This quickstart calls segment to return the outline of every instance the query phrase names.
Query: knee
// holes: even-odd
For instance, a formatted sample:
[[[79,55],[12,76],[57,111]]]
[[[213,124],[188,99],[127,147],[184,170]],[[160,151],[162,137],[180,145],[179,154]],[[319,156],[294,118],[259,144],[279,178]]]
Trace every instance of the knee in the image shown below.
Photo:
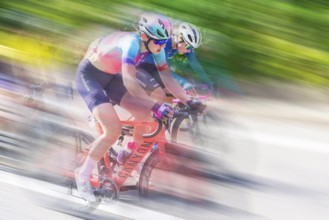
[[[102,134],[104,141],[105,141],[109,142],[113,140],[114,139],[115,139],[119,138],[122,128],[121,130],[121,125],[119,124],[111,124],[113,125],[106,126],[103,132],[103,136]]]

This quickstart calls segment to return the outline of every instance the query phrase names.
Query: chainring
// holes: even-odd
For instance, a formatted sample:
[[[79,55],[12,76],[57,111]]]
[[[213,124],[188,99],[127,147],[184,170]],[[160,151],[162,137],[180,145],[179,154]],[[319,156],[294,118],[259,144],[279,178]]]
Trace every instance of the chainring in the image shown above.
[[[101,180],[100,188],[94,191],[94,193],[100,203],[112,204],[116,202],[119,198],[119,189],[113,179],[106,177],[105,178]]]

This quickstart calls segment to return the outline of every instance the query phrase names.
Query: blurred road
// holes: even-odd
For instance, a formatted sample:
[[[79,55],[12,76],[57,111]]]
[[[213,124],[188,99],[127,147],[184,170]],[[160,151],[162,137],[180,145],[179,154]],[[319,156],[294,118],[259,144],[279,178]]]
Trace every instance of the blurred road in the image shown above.
[[[329,165],[329,138],[328,134],[329,128],[329,105],[321,103],[290,103],[271,100],[253,99],[243,99],[245,100],[231,101],[222,104],[231,111],[234,119],[242,123],[249,132],[252,138],[253,142],[257,147],[258,162],[254,170],[250,173],[253,177],[256,189],[248,192],[249,203],[251,212],[257,215],[263,216],[267,219],[328,219],[329,215],[329,178],[327,168]]]
[[[329,122],[327,113],[328,105],[304,105],[264,100],[243,99],[239,100],[226,100],[216,103],[216,107],[224,110],[232,125],[225,128],[232,135],[231,147],[235,150],[231,151],[230,169],[234,171],[208,181],[195,179],[185,180],[186,191],[192,183],[200,184],[200,196],[204,199],[191,202],[180,198],[168,196],[142,207],[135,201],[118,202],[114,206],[102,207],[90,215],[84,215],[56,210],[55,203],[60,197],[61,187],[48,183],[20,176],[10,172],[0,171],[0,186],[1,190],[0,203],[0,216],[4,219],[44,219],[45,215],[49,219],[204,219],[270,219],[277,220],[292,219],[307,220],[311,219],[326,220],[329,216],[329,177],[327,169],[329,165]],[[217,149],[209,149],[215,155]],[[180,186],[184,184],[180,180]]]

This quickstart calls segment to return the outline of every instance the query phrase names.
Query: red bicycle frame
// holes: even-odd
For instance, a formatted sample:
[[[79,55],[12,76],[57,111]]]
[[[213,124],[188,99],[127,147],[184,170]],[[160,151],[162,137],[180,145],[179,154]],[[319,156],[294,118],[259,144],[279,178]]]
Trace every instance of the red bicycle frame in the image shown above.
[[[130,155],[125,164],[121,166],[118,172],[114,175],[112,172],[108,150],[104,156],[104,162],[107,169],[109,173],[109,175],[114,181],[118,187],[120,189],[123,184],[128,178],[138,165],[152,148],[155,143],[157,143],[160,155],[164,154],[165,150],[164,150],[166,142],[165,134],[165,130],[160,122],[157,121],[149,122],[121,121],[122,126],[134,126],[137,124],[145,124],[145,126],[150,126],[152,131],[159,129],[158,126],[161,126],[160,130],[157,134],[150,136],[152,137],[143,136],[143,141],[141,145],[136,147]],[[93,175],[91,178],[91,185],[96,188],[100,188],[100,182],[98,176]],[[102,134],[102,130],[99,124],[97,122],[96,127],[98,134]]]

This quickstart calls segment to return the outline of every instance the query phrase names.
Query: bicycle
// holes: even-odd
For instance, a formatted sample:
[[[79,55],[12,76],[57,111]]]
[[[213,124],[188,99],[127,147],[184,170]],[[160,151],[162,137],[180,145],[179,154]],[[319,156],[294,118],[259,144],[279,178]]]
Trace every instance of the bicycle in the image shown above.
[[[142,123],[146,126],[151,126],[151,133],[143,134],[143,143],[137,148],[132,151],[126,162],[122,165],[118,164],[117,157],[118,153],[113,146],[109,150],[98,163],[90,179],[94,194],[97,198],[97,202],[93,203],[88,202],[79,197],[76,190],[76,186],[74,176],[74,170],[82,164],[88,152],[89,148],[85,149],[79,149],[79,153],[75,159],[68,165],[64,175],[67,179],[68,191],[69,196],[72,196],[77,199],[79,204],[74,208],[84,212],[90,212],[94,210],[101,204],[112,204],[118,200],[120,192],[131,190],[138,190],[138,194],[142,201],[146,199],[150,199],[159,193],[163,193],[165,189],[163,188],[165,184],[160,184],[165,178],[166,172],[174,172],[190,176],[196,174],[201,176],[200,171],[196,172],[196,170],[200,170],[200,163],[206,163],[205,159],[200,159],[198,152],[194,152],[187,146],[168,141],[165,135],[165,131],[168,131],[170,127],[170,120],[155,120],[151,122],[136,122],[129,120],[122,120],[122,135],[132,137],[134,126],[138,123]],[[137,166],[141,166],[141,170],[135,182],[131,184],[124,184],[131,176]],[[174,113],[174,118],[184,117],[187,113],[178,111]],[[185,156],[184,164],[178,162]],[[122,136],[117,142],[122,142]],[[191,161],[187,164],[187,160]]]

